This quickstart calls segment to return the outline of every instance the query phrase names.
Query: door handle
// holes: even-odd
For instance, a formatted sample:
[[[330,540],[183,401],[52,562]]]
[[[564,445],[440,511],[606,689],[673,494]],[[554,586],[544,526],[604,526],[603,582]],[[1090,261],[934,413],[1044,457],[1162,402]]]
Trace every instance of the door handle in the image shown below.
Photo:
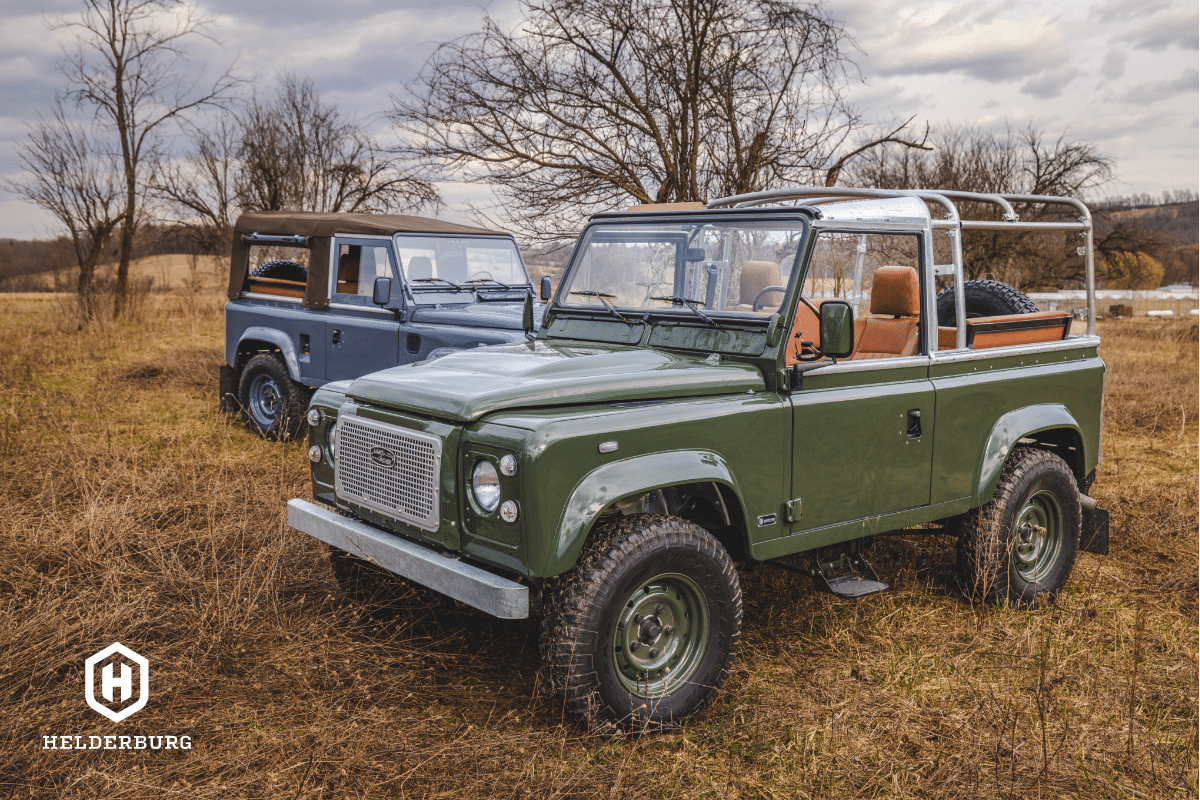
[[[339,329],[334,329],[332,335],[332,344],[336,345],[340,344],[342,333]]]
[[[921,413],[919,409],[912,409],[907,412],[907,434],[909,438],[918,439],[922,436],[920,419]]]

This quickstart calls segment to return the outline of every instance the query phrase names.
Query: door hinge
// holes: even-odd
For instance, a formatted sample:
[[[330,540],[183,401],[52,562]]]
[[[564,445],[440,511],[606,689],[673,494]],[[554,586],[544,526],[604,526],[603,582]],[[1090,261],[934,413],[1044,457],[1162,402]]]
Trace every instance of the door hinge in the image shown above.
[[[786,521],[792,523],[799,522],[802,517],[802,501],[799,497],[795,499],[789,500],[785,503],[785,515]]]

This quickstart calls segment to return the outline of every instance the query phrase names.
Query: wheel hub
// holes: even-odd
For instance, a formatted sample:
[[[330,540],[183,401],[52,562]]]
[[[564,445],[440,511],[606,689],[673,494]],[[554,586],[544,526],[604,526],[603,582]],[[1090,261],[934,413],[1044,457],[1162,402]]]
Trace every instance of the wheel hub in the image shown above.
[[[1029,583],[1039,583],[1049,574],[1056,562],[1062,546],[1064,531],[1063,514],[1058,500],[1051,492],[1044,491],[1036,493],[1028,499],[1019,512],[1016,519],[1012,544],[1016,570],[1023,580]]]
[[[709,624],[707,606],[697,585],[688,577],[681,575],[663,575],[652,579],[634,592],[619,612],[612,645],[613,661],[620,681],[631,694],[647,697],[661,697],[688,680],[698,666],[707,643]]]

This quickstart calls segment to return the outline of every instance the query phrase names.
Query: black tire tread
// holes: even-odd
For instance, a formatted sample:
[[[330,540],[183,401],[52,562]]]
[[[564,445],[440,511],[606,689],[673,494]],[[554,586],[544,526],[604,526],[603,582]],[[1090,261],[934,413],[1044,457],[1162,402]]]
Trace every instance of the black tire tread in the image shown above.
[[[963,283],[966,312],[968,317],[1031,313],[1039,311],[1035,303],[1021,291],[1009,285],[993,280],[970,280]],[[939,327],[953,327],[956,323],[956,318],[953,286],[939,293],[936,302],[936,310]]]
[[[248,428],[263,439],[285,442],[295,440],[304,431],[305,415],[312,390],[292,380],[283,359],[277,352],[257,353],[248,360],[242,370],[238,384],[238,399],[242,406],[242,414]],[[246,406],[248,397],[248,383],[247,376],[257,369],[269,369],[275,372],[276,383],[283,395],[285,414],[273,430],[260,430]]]
[[[307,282],[307,269],[302,265],[294,261],[286,259],[274,259],[258,265],[250,273],[250,277],[280,279]]]
[[[553,693],[560,697],[567,716],[590,725],[608,723],[624,724],[630,709],[608,708],[599,701],[593,689],[594,668],[590,665],[590,655],[575,652],[578,633],[600,636],[599,632],[586,628],[586,620],[597,618],[601,611],[598,598],[616,590],[614,576],[656,551],[671,548],[692,548],[718,561],[724,577],[734,590],[733,633],[716,685],[720,685],[728,672],[739,643],[742,617],[742,592],[734,564],[718,541],[703,528],[681,519],[653,514],[627,516],[604,524],[595,531],[580,556],[576,568],[562,576],[550,591],[539,639],[544,679]],[[689,716],[696,716],[706,709],[716,694],[715,690],[708,694]]]
[[[1076,477],[1064,460],[1049,451],[1033,447],[1018,447],[1011,454],[1002,471],[992,501],[961,516],[956,547],[956,573],[961,589],[971,598],[995,604],[1011,603],[1022,607],[1032,605],[1031,599],[1018,596],[1009,585],[1006,555],[1008,546],[1007,531],[1001,530],[1008,506],[1020,500],[1016,491],[1031,471],[1049,470],[1060,473],[1073,487],[1076,483]],[[1072,507],[1064,508],[1064,522],[1067,526],[1068,549],[1074,549],[1070,556],[1072,564],[1077,551],[1081,527],[1081,514],[1077,499]],[[1060,586],[1046,587],[1050,601],[1056,599]],[[1069,567],[1062,581],[1071,573]]]

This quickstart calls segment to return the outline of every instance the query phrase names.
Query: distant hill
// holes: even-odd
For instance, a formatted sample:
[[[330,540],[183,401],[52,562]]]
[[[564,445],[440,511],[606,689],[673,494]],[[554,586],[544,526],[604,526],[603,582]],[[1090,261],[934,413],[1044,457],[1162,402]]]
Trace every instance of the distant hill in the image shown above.
[[[1156,231],[1182,245],[1195,245],[1200,243],[1200,202],[1193,201],[1152,206],[1114,210],[1108,212],[1118,219],[1136,220],[1139,225],[1147,229]]]

